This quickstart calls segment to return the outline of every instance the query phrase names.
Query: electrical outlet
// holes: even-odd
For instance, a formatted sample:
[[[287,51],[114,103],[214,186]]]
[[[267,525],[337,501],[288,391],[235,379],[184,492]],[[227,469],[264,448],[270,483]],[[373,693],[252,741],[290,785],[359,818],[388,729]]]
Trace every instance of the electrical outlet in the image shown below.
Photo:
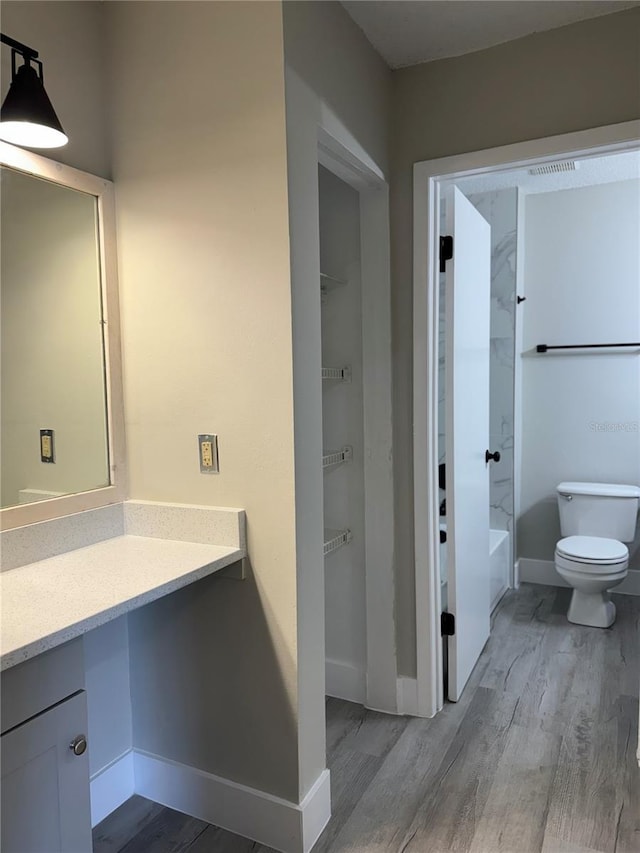
[[[202,434],[198,436],[199,458],[200,469],[201,473],[219,473],[218,444],[218,439],[216,434]]]
[[[213,454],[212,445],[211,441],[207,440],[203,440],[200,445],[201,449],[201,465],[205,468],[213,468]]]
[[[54,431],[50,429],[42,429],[40,432],[40,448],[41,462],[55,464]]]

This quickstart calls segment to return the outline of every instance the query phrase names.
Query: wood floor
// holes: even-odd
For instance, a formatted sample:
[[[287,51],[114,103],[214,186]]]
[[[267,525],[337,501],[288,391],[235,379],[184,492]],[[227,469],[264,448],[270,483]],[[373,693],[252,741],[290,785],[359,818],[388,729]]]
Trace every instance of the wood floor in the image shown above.
[[[640,597],[615,596],[618,620],[610,631],[574,626],[565,621],[570,590],[524,584],[517,592],[508,592],[495,614],[491,638],[459,703],[449,705],[432,720],[389,717],[340,700],[327,700],[327,744],[332,783],[333,817],[312,853],[451,853],[640,853],[640,772],[636,760],[640,674],[638,632]],[[273,853],[267,848],[135,796],[94,830],[94,853]]]

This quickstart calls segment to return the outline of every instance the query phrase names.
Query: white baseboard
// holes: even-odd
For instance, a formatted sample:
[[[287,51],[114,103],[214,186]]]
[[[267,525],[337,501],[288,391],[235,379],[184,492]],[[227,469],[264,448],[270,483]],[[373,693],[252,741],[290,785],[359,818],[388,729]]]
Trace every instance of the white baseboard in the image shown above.
[[[299,806],[302,822],[302,843],[301,852],[310,853],[313,847],[331,818],[331,802],[330,771],[326,768],[318,778]]]
[[[563,587],[569,586],[556,571],[553,561],[540,560],[521,557],[518,561],[520,582],[528,582]],[[613,590],[616,594],[640,595],[640,571],[630,570],[624,581]]]
[[[112,812],[129,799],[134,793],[134,765],[133,752],[129,750],[97,773],[90,780],[91,819],[93,828]]]
[[[328,696],[354,702],[360,704],[364,704],[366,700],[366,689],[364,672],[353,665],[345,662],[327,659],[325,663],[325,692]]]
[[[135,790],[137,794],[285,853],[308,853],[323,830],[331,815],[329,770],[324,770],[301,804],[288,801],[188,766],[139,751],[134,751]]]
[[[414,716],[418,716],[418,686],[417,679],[401,676],[397,680],[397,695],[398,713],[402,715]]]

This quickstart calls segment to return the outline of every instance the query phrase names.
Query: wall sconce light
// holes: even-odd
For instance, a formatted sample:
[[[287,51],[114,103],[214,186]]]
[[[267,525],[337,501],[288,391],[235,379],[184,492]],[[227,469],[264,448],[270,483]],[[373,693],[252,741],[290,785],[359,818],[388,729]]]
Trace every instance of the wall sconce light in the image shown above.
[[[67,144],[68,139],[55,112],[43,85],[43,72],[42,63],[38,58],[38,52],[0,33],[0,42],[9,46],[12,52],[11,57],[12,81],[0,113],[0,139],[17,145],[35,148],[57,148]],[[22,57],[23,63],[17,66],[17,55]]]

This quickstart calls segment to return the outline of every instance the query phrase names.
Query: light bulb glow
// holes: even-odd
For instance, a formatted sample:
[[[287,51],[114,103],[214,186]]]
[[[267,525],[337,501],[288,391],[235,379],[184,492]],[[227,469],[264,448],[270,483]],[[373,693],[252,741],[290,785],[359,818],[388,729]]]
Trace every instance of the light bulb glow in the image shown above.
[[[68,137],[57,129],[26,121],[2,121],[0,125],[0,139],[12,144],[34,148],[57,148],[68,144]]]

